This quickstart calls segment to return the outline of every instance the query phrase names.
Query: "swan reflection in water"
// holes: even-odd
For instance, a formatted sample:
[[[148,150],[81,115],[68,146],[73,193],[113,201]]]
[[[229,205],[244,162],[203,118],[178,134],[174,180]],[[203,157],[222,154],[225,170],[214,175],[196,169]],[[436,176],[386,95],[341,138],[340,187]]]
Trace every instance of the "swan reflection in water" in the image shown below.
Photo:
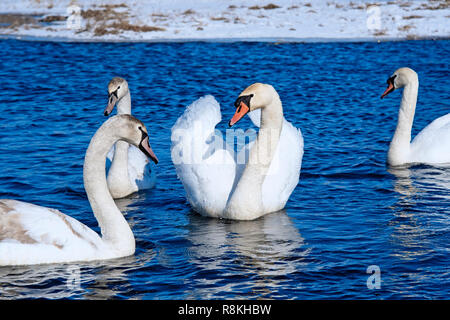
[[[47,264],[27,266],[7,267],[0,268],[0,299],[23,299],[34,298],[57,299],[77,298],[92,299],[108,299],[117,297],[118,293],[133,289],[129,283],[129,273],[138,271],[137,269],[142,268],[157,255],[154,250],[148,250],[137,255],[103,261],[57,264]],[[119,286],[121,292],[118,292],[117,286]]]
[[[233,292],[233,285],[242,288],[248,288],[250,296],[261,297],[276,297],[275,291],[282,287],[280,283],[284,281],[289,281],[289,275],[300,271],[301,266],[306,264],[306,258],[310,250],[304,248],[304,240],[284,210],[250,221],[234,221],[205,218],[193,212],[189,215],[189,231],[187,237],[192,244],[188,251],[190,263],[194,264],[200,269],[199,273],[205,277],[196,277],[195,281],[201,282],[201,285],[191,285],[196,288],[187,293],[187,299],[204,298],[221,296],[220,293]],[[301,283],[298,283],[297,288],[301,288]],[[233,281],[226,281],[228,277]],[[242,278],[237,282],[235,278]]]
[[[411,260],[432,253],[434,246],[429,240],[429,233],[438,231],[439,228],[448,228],[447,218],[449,211],[442,212],[442,208],[438,213],[434,209],[434,203],[438,203],[441,209],[443,201],[449,204],[446,208],[450,208],[450,165],[433,166],[419,165],[420,166],[408,167],[389,168],[387,171],[395,176],[394,190],[400,195],[397,202],[392,208],[394,211],[394,218],[389,222],[393,229],[392,238],[395,244],[399,245],[398,251],[393,254],[403,260]]]
[[[407,198],[409,198],[417,194],[423,194],[427,193],[431,196],[445,200],[450,200],[450,195],[447,193],[450,188],[450,164],[441,164],[443,165],[435,166],[422,165],[414,166],[390,167],[387,171],[397,178],[395,183],[394,190]]]

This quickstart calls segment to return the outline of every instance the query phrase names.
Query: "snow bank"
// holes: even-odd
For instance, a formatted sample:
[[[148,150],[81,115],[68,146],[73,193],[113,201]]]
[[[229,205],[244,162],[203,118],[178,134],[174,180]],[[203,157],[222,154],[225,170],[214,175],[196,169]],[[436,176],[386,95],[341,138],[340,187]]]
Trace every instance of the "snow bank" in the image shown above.
[[[450,2],[445,0],[439,1],[414,1],[410,0],[373,2],[357,0],[347,1],[320,0],[316,1],[272,0],[265,1],[247,0],[161,0],[157,1],[119,0],[100,1],[88,0],[0,0],[0,36],[51,38],[88,41],[151,41],[174,40],[239,40],[264,39],[302,41],[341,39],[350,39],[357,40],[437,38],[448,38],[450,34]]]

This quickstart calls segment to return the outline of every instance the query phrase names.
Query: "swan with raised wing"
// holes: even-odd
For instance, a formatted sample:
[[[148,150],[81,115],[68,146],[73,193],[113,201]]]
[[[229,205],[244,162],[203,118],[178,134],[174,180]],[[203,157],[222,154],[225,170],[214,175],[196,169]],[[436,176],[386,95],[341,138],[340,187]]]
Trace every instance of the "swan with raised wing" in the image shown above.
[[[417,163],[428,164],[437,164],[450,163],[450,113],[438,118],[433,121],[420,132],[416,136],[411,143],[411,133],[415,112],[417,100],[419,83],[417,73],[413,70],[404,66],[395,71],[387,81],[388,86],[380,98],[383,98],[390,93],[399,88],[403,88],[402,98],[398,115],[398,120],[395,132],[389,147],[387,161],[389,165],[394,166]]]
[[[116,199],[125,197],[137,191],[153,188],[156,181],[156,176],[148,157],[141,152],[135,146],[131,145],[124,141],[118,141],[111,149],[107,157],[110,163],[107,178],[108,186],[112,196]],[[108,104],[104,111],[104,116],[109,116],[117,104],[117,114],[131,114],[131,96],[128,84],[126,80],[120,77],[115,77],[108,83]],[[157,163],[158,159],[154,156],[151,160]]]
[[[260,127],[256,140],[246,145],[237,154],[222,138],[214,128],[221,120],[220,106],[212,96],[204,96],[190,105],[172,128],[172,142],[171,155],[177,174],[185,189],[187,198],[194,210],[205,216],[239,220],[253,220],[265,214],[283,209],[289,197],[298,183],[303,153],[303,139],[301,131],[284,119],[281,101],[277,92],[270,84],[255,83],[241,93],[235,102],[236,112],[228,124],[232,126],[248,113],[255,125]]]
[[[108,190],[105,171],[105,162],[106,156],[112,145],[118,140],[125,141],[136,146],[149,157],[155,156],[149,144],[147,130],[143,123],[130,115],[117,115],[106,121],[97,131],[93,137],[86,152],[83,170],[84,186],[93,212],[101,230],[101,236],[80,222],[64,214],[57,210],[11,199],[0,199],[0,266],[7,265],[22,265],[99,260],[117,258],[132,255],[135,251],[135,239],[132,231],[124,217],[117,207]]]

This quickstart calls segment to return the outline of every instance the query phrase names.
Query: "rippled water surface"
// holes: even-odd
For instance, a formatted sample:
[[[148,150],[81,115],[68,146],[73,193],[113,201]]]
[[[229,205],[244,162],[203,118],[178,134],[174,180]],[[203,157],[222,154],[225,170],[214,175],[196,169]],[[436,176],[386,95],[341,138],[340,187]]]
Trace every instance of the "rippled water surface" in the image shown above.
[[[449,247],[450,169],[421,166],[392,170],[385,165],[388,145],[395,128],[401,93],[396,91],[383,100],[378,99],[386,85],[386,79],[400,66],[410,66],[418,72],[420,81],[418,105],[413,131],[413,136],[432,120],[450,111],[449,41],[421,41],[374,43],[281,44],[267,43],[62,43],[1,40],[0,48],[0,198],[12,198],[58,209],[99,231],[82,184],[83,159],[90,138],[105,119],[102,113],[107,101],[107,82],[118,74],[128,79],[133,103],[133,113],[148,126],[152,146],[160,161],[156,167],[158,179],[157,188],[117,201],[136,235],[137,248],[135,256],[110,261],[26,267],[0,267],[0,298],[28,298],[35,297],[80,299],[99,298],[167,299],[262,298],[287,299],[365,299],[450,298]],[[224,119],[217,128],[224,130],[234,111],[233,102],[241,91],[253,82],[271,83],[281,95],[286,118],[303,131],[305,149],[300,181],[283,211],[249,222],[224,221],[201,217],[190,209],[170,158],[170,129],[187,105],[205,94],[212,94],[221,104]],[[381,270],[381,289],[368,289],[366,269],[373,264]],[[246,129],[252,123],[246,118],[236,126]]]

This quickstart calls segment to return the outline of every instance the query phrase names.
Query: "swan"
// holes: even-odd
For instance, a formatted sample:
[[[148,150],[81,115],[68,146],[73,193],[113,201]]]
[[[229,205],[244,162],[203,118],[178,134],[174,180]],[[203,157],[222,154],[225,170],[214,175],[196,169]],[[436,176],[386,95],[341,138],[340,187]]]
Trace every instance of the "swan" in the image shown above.
[[[149,189],[154,187],[156,180],[155,172],[151,169],[149,159],[137,148],[123,141],[118,141],[111,149],[107,157],[110,163],[107,178],[108,186],[112,196],[115,199],[122,198],[140,190]],[[109,116],[117,103],[117,114],[131,114],[131,97],[128,84],[126,80],[120,77],[115,77],[108,83],[108,104],[104,111],[104,116]],[[153,156],[149,158],[156,163],[159,162],[157,158]]]
[[[91,140],[85,156],[83,171],[84,186],[92,209],[101,230],[101,236],[94,231],[75,219],[62,213],[57,210],[11,199],[0,199],[0,266],[11,265],[24,265],[99,260],[117,258],[134,254],[135,248],[135,240],[132,230],[116,205],[108,190],[105,172],[105,161],[107,153],[116,141],[123,140],[136,146],[148,156],[155,156],[149,144],[147,130],[143,123],[130,115],[117,115],[107,120],[97,131]]]
[[[181,181],[186,192],[186,196],[193,209],[202,215],[210,217],[238,220],[252,220],[268,213],[283,209],[289,197],[298,183],[303,153],[303,139],[301,131],[284,119],[281,101],[277,92],[270,84],[254,83],[240,94],[235,103],[236,111],[229,123],[230,127],[248,114],[255,125],[260,127],[256,140],[246,145],[237,154],[223,139],[219,131],[214,128],[221,120],[220,106],[211,94],[203,97],[191,104],[178,119],[172,128],[171,137],[171,157],[178,177]],[[231,134],[229,129],[227,135]]]
[[[387,161],[390,166],[397,166],[414,163],[431,164],[435,164],[450,163],[450,113],[436,119],[427,126],[411,141],[411,132],[414,118],[417,99],[419,82],[417,73],[410,68],[404,67],[395,71],[387,81],[388,87],[380,97],[383,98],[390,93],[399,88],[404,88],[398,116],[398,123],[393,137],[389,147]]]

